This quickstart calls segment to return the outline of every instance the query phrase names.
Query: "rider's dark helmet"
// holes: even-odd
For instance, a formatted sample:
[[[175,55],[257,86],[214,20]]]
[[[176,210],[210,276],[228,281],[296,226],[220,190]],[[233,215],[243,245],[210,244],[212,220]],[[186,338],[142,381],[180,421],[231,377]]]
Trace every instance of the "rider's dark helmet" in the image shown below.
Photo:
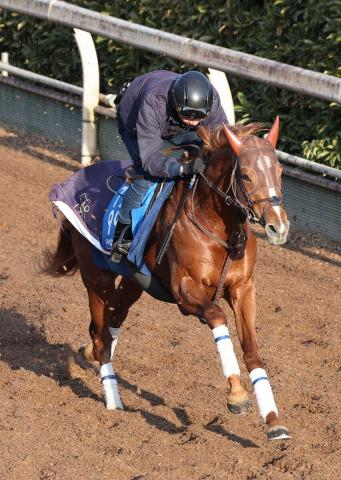
[[[175,82],[171,90],[171,95],[173,106],[178,115],[189,118],[205,118],[209,113],[212,107],[213,101],[213,89],[211,84],[207,78],[201,73],[197,71],[190,71],[181,75]]]

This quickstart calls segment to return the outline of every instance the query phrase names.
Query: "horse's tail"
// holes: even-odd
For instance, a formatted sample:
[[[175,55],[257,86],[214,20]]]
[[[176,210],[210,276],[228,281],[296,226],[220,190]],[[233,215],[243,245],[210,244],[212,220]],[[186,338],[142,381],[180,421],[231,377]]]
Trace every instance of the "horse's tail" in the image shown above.
[[[63,221],[63,229],[60,230],[57,248],[55,250],[46,248],[43,253],[43,259],[42,272],[56,277],[75,274],[78,268],[78,262],[73,247],[71,237],[71,233],[68,227],[68,223]]]

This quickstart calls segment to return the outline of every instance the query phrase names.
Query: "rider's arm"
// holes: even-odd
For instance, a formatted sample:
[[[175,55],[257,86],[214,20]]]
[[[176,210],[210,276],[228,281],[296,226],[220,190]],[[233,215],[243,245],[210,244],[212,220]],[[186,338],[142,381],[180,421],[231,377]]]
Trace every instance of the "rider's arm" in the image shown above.
[[[150,175],[160,177],[174,177],[180,175],[180,165],[175,157],[165,156],[162,154],[163,142],[161,136],[161,127],[159,118],[155,111],[155,105],[148,101],[144,101],[141,105],[136,125],[137,139],[142,166]]]

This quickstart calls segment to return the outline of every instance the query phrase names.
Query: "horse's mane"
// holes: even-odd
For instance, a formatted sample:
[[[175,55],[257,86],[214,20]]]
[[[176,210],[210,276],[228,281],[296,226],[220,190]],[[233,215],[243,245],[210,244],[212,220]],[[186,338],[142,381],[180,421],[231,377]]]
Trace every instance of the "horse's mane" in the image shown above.
[[[229,143],[227,138],[224,132],[222,124],[214,130],[210,131],[205,127],[199,127],[198,132],[204,142],[204,151],[210,152],[218,150],[224,148],[229,147]],[[239,137],[237,138],[242,139],[248,136],[256,134],[266,129],[265,125],[262,123],[251,123],[247,125],[238,124],[228,127]]]
[[[204,144],[203,148],[204,154],[228,147],[230,146],[229,142],[223,130],[223,125],[220,125],[213,130],[211,130],[204,126],[199,126],[197,130],[198,135],[202,138]],[[248,136],[254,135],[267,129],[263,123],[255,122],[247,125],[237,124],[228,127],[241,139],[242,139]],[[167,147],[161,151],[164,155],[168,155],[174,151],[181,150],[185,147],[190,147],[190,145],[184,146]]]

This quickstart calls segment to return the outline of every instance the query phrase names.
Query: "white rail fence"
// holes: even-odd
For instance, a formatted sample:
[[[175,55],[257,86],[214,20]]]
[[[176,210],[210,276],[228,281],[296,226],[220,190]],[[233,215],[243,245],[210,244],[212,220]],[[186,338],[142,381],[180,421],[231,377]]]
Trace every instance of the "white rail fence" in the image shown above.
[[[67,26],[110,38],[116,41],[178,59],[188,63],[196,64],[241,76],[256,81],[310,95],[329,101],[341,102],[341,79],[333,76],[323,74],[222,47],[165,32],[113,17],[108,16],[58,0],[0,0],[0,7],[58,23]]]

